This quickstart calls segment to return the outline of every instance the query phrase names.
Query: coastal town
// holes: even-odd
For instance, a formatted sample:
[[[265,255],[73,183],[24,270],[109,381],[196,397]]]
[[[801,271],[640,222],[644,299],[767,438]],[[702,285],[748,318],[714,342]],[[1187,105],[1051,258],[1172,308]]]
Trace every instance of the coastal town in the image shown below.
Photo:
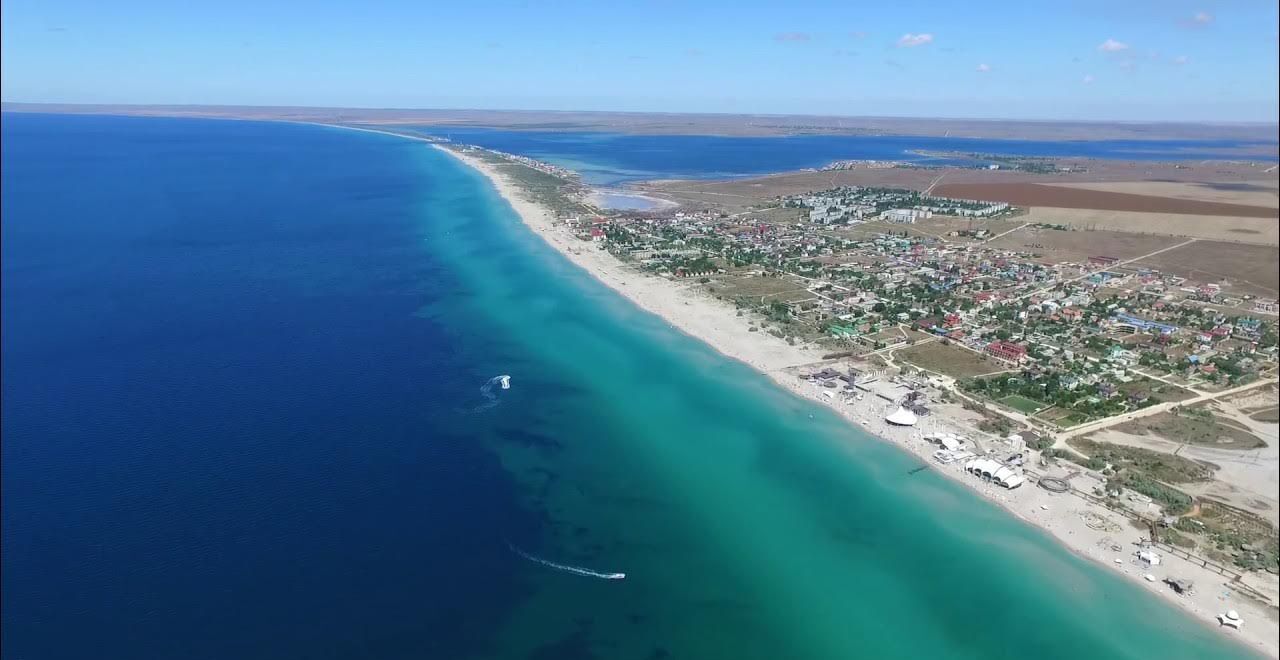
[[[1195,279],[1161,263],[1158,257],[1195,243],[1195,238],[1127,239],[1035,219],[1022,208],[999,201],[948,198],[908,189],[845,186],[757,200],[745,207],[684,206],[622,211],[592,206],[582,183],[570,175],[549,186],[550,167],[528,169],[502,153],[454,146],[483,165],[494,166],[551,214],[560,248],[577,257],[606,258],[687,298],[720,307],[763,345],[795,351],[784,366],[758,364],[777,381],[921,457],[921,470],[933,469],[970,484],[1024,518],[1060,535],[1075,535],[1073,548],[1128,573],[1221,625],[1240,626],[1228,613],[1258,612],[1275,625],[1277,559],[1280,555],[1274,482],[1277,363],[1277,301],[1251,283]],[[1195,598],[1195,584],[1224,584],[1235,599]]]

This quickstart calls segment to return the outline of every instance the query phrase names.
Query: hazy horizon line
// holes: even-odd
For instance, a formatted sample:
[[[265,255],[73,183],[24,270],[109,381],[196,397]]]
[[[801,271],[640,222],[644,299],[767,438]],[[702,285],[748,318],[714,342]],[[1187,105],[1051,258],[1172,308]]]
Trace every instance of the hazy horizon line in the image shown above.
[[[222,103],[109,103],[41,102],[0,100],[0,109],[10,110],[12,106],[56,108],[215,109],[303,110],[389,112],[427,112],[444,113],[453,112],[531,114],[572,114],[595,115],[739,117],[780,118],[808,117],[830,119],[880,119],[924,121],[1020,122],[1042,124],[1179,125],[1280,127],[1280,121],[1187,119],[1115,119],[1037,118],[1010,116],[936,116],[871,114],[787,113],[680,111],[612,110],[586,109],[582,110],[482,107],[424,107],[304,105],[265,105]]]

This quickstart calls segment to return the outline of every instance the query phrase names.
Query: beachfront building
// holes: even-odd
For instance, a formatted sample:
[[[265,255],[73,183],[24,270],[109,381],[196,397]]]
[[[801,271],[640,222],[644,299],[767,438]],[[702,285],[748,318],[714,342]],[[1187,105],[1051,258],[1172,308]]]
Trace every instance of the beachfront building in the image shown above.
[[[1008,489],[1019,488],[1025,481],[1025,477],[1014,467],[1002,464],[992,459],[986,458],[978,458],[965,463],[965,470],[969,473]]]

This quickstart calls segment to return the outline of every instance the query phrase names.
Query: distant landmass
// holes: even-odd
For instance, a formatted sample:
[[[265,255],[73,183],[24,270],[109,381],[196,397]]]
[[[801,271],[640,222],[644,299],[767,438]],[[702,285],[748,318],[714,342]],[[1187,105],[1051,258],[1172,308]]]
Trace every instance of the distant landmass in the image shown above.
[[[1277,123],[1226,123],[1062,121],[888,117],[854,117],[811,115],[721,114],[443,109],[380,109],[282,106],[37,104],[5,102],[0,107],[4,112],[27,112],[285,120],[331,123],[445,125],[550,131],[604,131],[616,133],[763,136],[814,134],[865,135],[907,135],[1046,140],[1152,140],[1183,139],[1249,141],[1276,145],[1278,127]]]

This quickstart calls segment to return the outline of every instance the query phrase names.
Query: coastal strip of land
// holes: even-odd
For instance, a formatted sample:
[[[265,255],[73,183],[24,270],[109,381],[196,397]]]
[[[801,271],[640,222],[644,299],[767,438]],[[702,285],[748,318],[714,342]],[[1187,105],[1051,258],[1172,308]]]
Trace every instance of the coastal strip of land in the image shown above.
[[[737,309],[688,285],[641,273],[591,243],[580,239],[494,164],[466,150],[447,145],[432,144],[487,177],[531,231],[571,261],[646,311],[658,315],[674,328],[703,341],[725,355],[750,365],[786,389],[832,409],[851,423],[918,456],[926,465],[965,485],[1029,523],[1041,527],[1077,554],[1093,559],[1188,612],[1207,625],[1218,626],[1216,616],[1233,609],[1249,622],[1241,630],[1225,632],[1272,657],[1280,657],[1279,630],[1272,605],[1243,592],[1252,590],[1208,566],[1171,554],[1164,555],[1160,573],[1196,583],[1194,593],[1179,595],[1130,560],[1133,550],[1123,539],[1136,533],[1126,518],[1086,498],[1029,487],[1013,491],[965,475],[960,466],[938,466],[930,459],[937,446],[923,439],[923,431],[966,432],[965,421],[934,414],[923,429],[896,427],[884,421],[888,408],[874,396],[846,403],[823,395],[823,390],[797,377],[803,369],[824,362],[821,352],[765,333],[753,332],[737,317]]]
[[[388,135],[427,143],[484,175],[530,230],[580,268],[641,308],[664,319],[673,328],[700,340],[724,355],[750,365],[783,388],[825,406],[881,440],[898,446],[922,460],[921,469],[930,468],[962,484],[1028,523],[1042,528],[1072,551],[1123,574],[1127,579],[1186,611],[1206,625],[1219,627],[1217,616],[1233,609],[1248,623],[1241,629],[1223,632],[1270,657],[1280,657],[1280,628],[1276,615],[1276,595],[1265,585],[1241,583],[1234,573],[1190,555],[1164,551],[1160,567],[1143,567],[1133,560],[1134,548],[1126,539],[1140,533],[1125,517],[1077,491],[1064,494],[1030,486],[1013,491],[967,475],[959,465],[938,465],[931,460],[937,446],[924,439],[924,432],[972,435],[972,421],[937,410],[916,428],[893,426],[883,419],[894,407],[874,396],[844,401],[798,376],[830,363],[818,349],[794,344],[767,333],[750,331],[734,307],[690,285],[640,272],[591,242],[583,241],[528,189],[502,171],[497,162],[482,156],[489,152],[377,128],[322,124],[336,128]],[[1197,585],[1190,593],[1177,594],[1161,580],[1172,578]]]

